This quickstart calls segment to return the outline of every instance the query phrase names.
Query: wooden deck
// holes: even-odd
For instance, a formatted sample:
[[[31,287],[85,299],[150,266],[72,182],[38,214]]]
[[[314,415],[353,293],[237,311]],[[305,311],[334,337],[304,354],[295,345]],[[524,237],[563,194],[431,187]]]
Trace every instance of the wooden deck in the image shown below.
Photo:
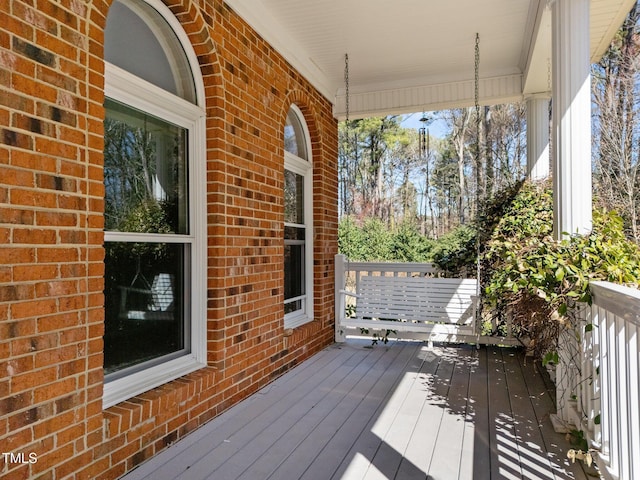
[[[422,479],[441,480],[464,479],[587,479],[580,465],[567,463],[566,452],[570,447],[562,435],[554,433],[549,418],[555,405],[531,359],[526,361],[517,350],[489,347],[451,346],[430,348],[419,342],[392,342],[370,348],[370,342],[350,339],[346,344],[334,344],[148,461],[126,476],[126,480],[154,479],[215,480],[307,479],[312,480],[345,479]]]

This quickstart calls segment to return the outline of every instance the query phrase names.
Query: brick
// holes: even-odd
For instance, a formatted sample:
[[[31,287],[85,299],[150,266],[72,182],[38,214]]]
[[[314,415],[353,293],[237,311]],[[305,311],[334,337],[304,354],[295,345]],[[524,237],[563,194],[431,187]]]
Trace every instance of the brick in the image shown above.
[[[39,226],[48,227],[52,226],[63,227],[74,227],[78,226],[79,220],[77,214],[73,213],[55,212],[36,212],[36,222]]]
[[[67,443],[67,445],[44,452],[38,457],[38,463],[34,464],[33,468],[37,473],[45,470],[47,465],[61,465],[61,467],[56,468],[56,476],[55,478],[63,478],[62,474],[57,473],[59,471],[64,471],[63,466],[70,463],[75,466],[79,466],[82,461],[88,461],[90,455],[86,454],[79,455],[75,454],[73,445]]]
[[[12,321],[0,323],[0,364],[6,369],[9,353],[21,361],[12,367],[20,372],[8,382],[0,383],[0,398],[19,395],[17,414],[0,420],[0,441],[14,440],[19,444],[35,441],[44,446],[35,474],[56,478],[115,478],[220,412],[331,341],[332,289],[331,268],[336,236],[335,180],[337,131],[330,104],[219,0],[201,7],[199,2],[167,1],[193,40],[206,81],[207,109],[207,204],[208,224],[207,292],[209,305],[208,357],[216,368],[199,371],[102,412],[101,399],[103,385],[104,283],[103,87],[102,34],[109,2],[28,0],[14,2],[10,13],[0,7],[13,34],[0,33],[0,41],[12,49],[0,52],[0,83],[13,86],[0,100],[0,153],[0,239],[0,307],[0,318]],[[321,125],[309,125],[314,141],[314,186],[317,192],[316,234],[323,244],[316,244],[317,313],[329,335],[310,325],[296,330],[285,345],[282,341],[282,164],[281,125],[291,100],[312,112]],[[219,72],[219,64],[235,75]]]
[[[55,380],[56,374],[56,369],[52,367],[42,369],[19,375],[12,376],[11,381],[11,392],[15,394],[31,389],[43,384],[48,384]]]
[[[36,323],[34,319],[30,318],[25,318],[27,319],[3,322],[0,327],[3,334],[2,339],[10,339],[30,336],[36,333]]]
[[[19,247],[17,246],[10,249],[5,247],[0,249],[0,264],[4,264],[9,265],[9,264],[30,263],[34,262],[36,258],[35,249],[30,247]],[[0,302],[2,297],[0,293]],[[17,296],[15,299],[19,299]]]
[[[30,480],[31,476],[29,470],[29,464],[15,464],[7,468],[7,475],[13,480]]]
[[[34,186],[34,177],[33,172],[21,169],[11,168],[4,166],[0,166],[0,179],[4,185],[10,185],[32,187]]]
[[[13,430],[17,430],[48,418],[53,414],[53,404],[46,404],[44,405],[32,406],[28,409],[9,416],[9,428]]]
[[[52,193],[44,191],[32,189],[13,189],[11,193],[11,198],[14,205],[30,206],[34,207],[37,206],[41,208],[56,208],[56,196]]]
[[[56,265],[36,264],[23,265],[19,264],[13,267],[13,280],[18,282],[25,281],[49,280],[57,278],[58,273],[58,268]],[[49,237],[38,235],[35,241],[40,241]]]
[[[55,62],[56,58],[54,54],[38,46],[23,40],[14,36],[12,44],[13,51],[23,55],[28,58],[44,65],[55,66]]]
[[[42,368],[52,366],[56,366],[58,372],[57,377],[60,378],[64,378],[70,375],[66,375],[67,370],[63,368],[64,362],[75,361],[78,357],[78,350],[76,345],[68,345],[66,346],[61,346],[56,348],[43,350],[35,352],[34,358],[35,368]],[[51,385],[47,384],[45,388],[47,389],[51,389]],[[75,379],[73,383],[75,387]],[[53,392],[51,394],[55,396]]]
[[[79,438],[83,438],[86,434],[86,429],[84,425],[80,424],[71,425],[71,426],[56,433],[55,437],[57,445],[65,445],[68,443],[75,442]]]
[[[30,136],[28,134],[5,128],[0,131],[0,137],[5,145],[24,149],[33,150],[34,146],[34,139]]]
[[[4,208],[0,207],[0,222],[7,224],[32,225],[34,224],[35,213],[31,210],[20,209],[16,208]]]

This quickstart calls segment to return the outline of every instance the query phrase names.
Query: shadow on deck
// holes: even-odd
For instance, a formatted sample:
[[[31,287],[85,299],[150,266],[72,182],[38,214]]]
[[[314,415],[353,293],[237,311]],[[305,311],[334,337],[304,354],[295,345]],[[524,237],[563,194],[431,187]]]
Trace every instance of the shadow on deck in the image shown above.
[[[542,376],[533,363],[517,350],[491,347],[441,346],[430,348],[419,342],[393,342],[371,348],[369,341],[351,339],[343,344],[334,344],[159,454],[123,478],[127,480],[152,479],[214,480],[309,479],[424,479],[441,480],[464,479],[587,479],[579,464],[570,464],[565,456],[569,446],[563,436],[554,432],[548,415],[554,412],[554,403]]]

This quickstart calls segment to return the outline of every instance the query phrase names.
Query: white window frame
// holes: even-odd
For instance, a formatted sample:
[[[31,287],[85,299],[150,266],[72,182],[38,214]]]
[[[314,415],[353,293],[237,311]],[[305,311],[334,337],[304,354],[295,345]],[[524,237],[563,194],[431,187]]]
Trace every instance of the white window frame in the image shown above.
[[[302,225],[285,222],[285,226],[291,226],[305,229],[305,257],[304,261],[305,275],[305,292],[302,310],[284,314],[284,328],[294,328],[314,320],[314,294],[313,287],[314,281],[313,259],[314,255],[313,240],[313,169],[310,137],[307,125],[301,110],[293,103],[290,108],[297,117],[302,126],[308,161],[285,150],[284,169],[303,176],[304,192],[304,215],[305,223]]]
[[[202,106],[204,102],[204,88],[196,56],[183,29],[168,8],[158,0],[143,0],[161,14],[170,25],[183,46],[194,76],[196,91],[197,105],[190,103],[105,61],[105,96],[112,99],[160,118],[188,130],[189,235],[163,234],[161,240],[167,243],[182,243],[190,245],[191,257],[188,297],[190,317],[184,320],[189,323],[190,337],[189,353],[185,355],[104,383],[103,400],[104,409],[206,366],[207,353],[206,336],[206,135],[206,114]],[[105,231],[105,242],[158,240],[159,235],[124,232]]]

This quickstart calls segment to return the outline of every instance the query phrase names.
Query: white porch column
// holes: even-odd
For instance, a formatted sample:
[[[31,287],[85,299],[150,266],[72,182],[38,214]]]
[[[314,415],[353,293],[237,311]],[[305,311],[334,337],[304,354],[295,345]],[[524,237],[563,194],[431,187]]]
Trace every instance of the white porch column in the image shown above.
[[[550,135],[549,108],[549,96],[545,94],[541,94],[530,97],[526,99],[527,131],[527,174],[529,178],[534,181],[542,180],[549,177],[550,169],[549,146]]]
[[[561,240],[564,232],[571,234],[586,234],[591,231],[592,223],[591,143],[589,5],[590,0],[556,0],[552,3],[553,53],[553,134],[554,154],[553,176],[554,190],[554,237]]]

